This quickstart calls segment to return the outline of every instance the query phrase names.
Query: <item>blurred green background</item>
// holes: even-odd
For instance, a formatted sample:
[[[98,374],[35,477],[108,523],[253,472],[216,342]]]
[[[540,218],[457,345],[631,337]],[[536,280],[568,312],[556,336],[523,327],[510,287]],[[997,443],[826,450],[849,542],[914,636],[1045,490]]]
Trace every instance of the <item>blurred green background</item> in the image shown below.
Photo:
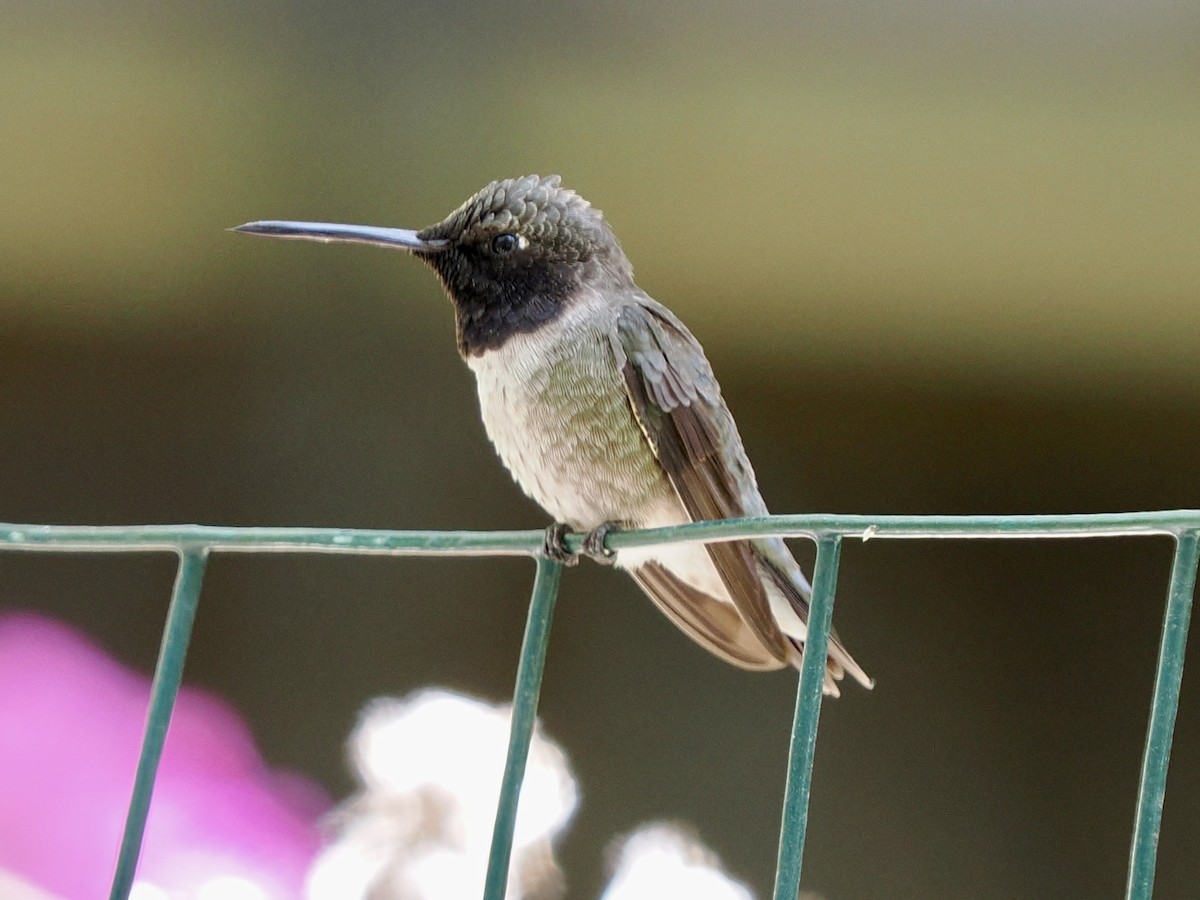
[[[16,522],[245,524],[484,529],[545,525],[493,457],[477,415],[471,375],[455,356],[450,308],[430,274],[398,253],[249,240],[224,230],[252,218],[300,218],[417,227],[432,223],[491,178],[553,171],[608,213],[647,290],[682,315],[708,349],[774,511],[1010,513],[1115,511],[1200,506],[1200,52],[1200,5],[1167,0],[1128,4],[774,2],[639,4],[609,1],[585,6],[513,3],[9,3],[0,15],[0,518]],[[873,694],[852,688],[823,715],[804,883],[830,898],[1116,897],[1121,889],[1170,550],[1167,540],[1077,543],[874,543],[846,547],[836,621],[849,647],[879,682]],[[549,658],[541,719],[573,759],[584,802],[562,851],[572,896],[595,896],[609,839],[648,818],[686,819],[761,894],[771,881],[794,679],[734,671],[683,639],[620,574],[585,565],[567,575]],[[231,699],[250,719],[270,762],[311,773],[339,795],[350,789],[340,745],[367,698],[437,683],[499,700],[510,692],[532,568],[526,561],[220,557],[211,564],[186,677]],[[174,564],[170,558],[0,555],[0,604],[52,613],[87,629],[127,662],[151,668]],[[1158,896],[1192,896],[1200,815],[1200,695],[1185,683],[1164,821]]]

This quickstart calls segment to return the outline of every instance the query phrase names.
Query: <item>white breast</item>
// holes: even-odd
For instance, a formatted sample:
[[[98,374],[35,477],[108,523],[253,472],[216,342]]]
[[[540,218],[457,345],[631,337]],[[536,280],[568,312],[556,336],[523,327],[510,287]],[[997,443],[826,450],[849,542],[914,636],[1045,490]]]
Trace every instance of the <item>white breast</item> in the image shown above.
[[[525,492],[558,520],[584,530],[609,520],[639,523],[665,503],[682,512],[630,410],[621,377],[616,368],[609,339],[616,311],[596,296],[578,296],[558,319],[530,332],[511,337],[500,347],[466,359],[476,376],[482,419],[498,454]]]

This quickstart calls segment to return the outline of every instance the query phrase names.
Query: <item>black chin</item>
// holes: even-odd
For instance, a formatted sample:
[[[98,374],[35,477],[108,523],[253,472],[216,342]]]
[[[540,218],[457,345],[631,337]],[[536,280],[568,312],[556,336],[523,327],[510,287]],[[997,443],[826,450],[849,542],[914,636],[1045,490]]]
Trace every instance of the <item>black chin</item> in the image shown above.
[[[529,333],[550,324],[562,315],[579,289],[578,268],[565,263],[547,266],[535,264],[501,273],[498,277],[487,277],[459,254],[425,256],[425,261],[436,270],[455,306],[458,349],[463,356],[475,356],[501,347],[514,336]]]

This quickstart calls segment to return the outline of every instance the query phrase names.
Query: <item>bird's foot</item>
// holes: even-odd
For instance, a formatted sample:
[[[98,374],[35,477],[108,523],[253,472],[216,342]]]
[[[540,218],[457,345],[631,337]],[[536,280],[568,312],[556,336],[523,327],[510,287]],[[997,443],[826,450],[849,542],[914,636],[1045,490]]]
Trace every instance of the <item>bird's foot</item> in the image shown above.
[[[582,543],[582,552],[598,563],[604,565],[614,565],[617,553],[605,546],[605,540],[610,531],[619,527],[620,523],[613,521],[606,521],[588,532]]]
[[[573,566],[578,563],[580,554],[569,550],[565,542],[565,537],[571,530],[567,524],[560,522],[555,522],[546,528],[543,543],[543,550],[546,556],[566,566]]]

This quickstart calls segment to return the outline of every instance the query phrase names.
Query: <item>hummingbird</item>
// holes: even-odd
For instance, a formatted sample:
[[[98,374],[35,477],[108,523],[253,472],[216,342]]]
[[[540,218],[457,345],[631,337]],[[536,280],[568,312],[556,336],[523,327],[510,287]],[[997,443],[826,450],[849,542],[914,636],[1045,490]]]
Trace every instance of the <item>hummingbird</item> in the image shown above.
[[[454,308],[458,352],[475,375],[482,421],[497,453],[520,487],[555,519],[546,532],[546,553],[566,562],[575,561],[563,543],[567,530],[584,533],[583,552],[625,570],[673,623],[712,654],[744,670],[772,670],[801,664],[812,587],[782,539],[763,538],[707,544],[686,543],[613,551],[603,545],[609,529],[665,527],[697,521],[768,515],[740,435],[701,345],[681,320],[635,284],[632,265],[602,213],[555,177],[529,176],[490,182],[440,222],[421,230],[312,222],[256,221],[232,229],[242,233],[325,242],[355,242],[406,251],[434,270]],[[823,691],[834,696],[845,673],[868,689],[874,685],[834,633],[829,639]]]

